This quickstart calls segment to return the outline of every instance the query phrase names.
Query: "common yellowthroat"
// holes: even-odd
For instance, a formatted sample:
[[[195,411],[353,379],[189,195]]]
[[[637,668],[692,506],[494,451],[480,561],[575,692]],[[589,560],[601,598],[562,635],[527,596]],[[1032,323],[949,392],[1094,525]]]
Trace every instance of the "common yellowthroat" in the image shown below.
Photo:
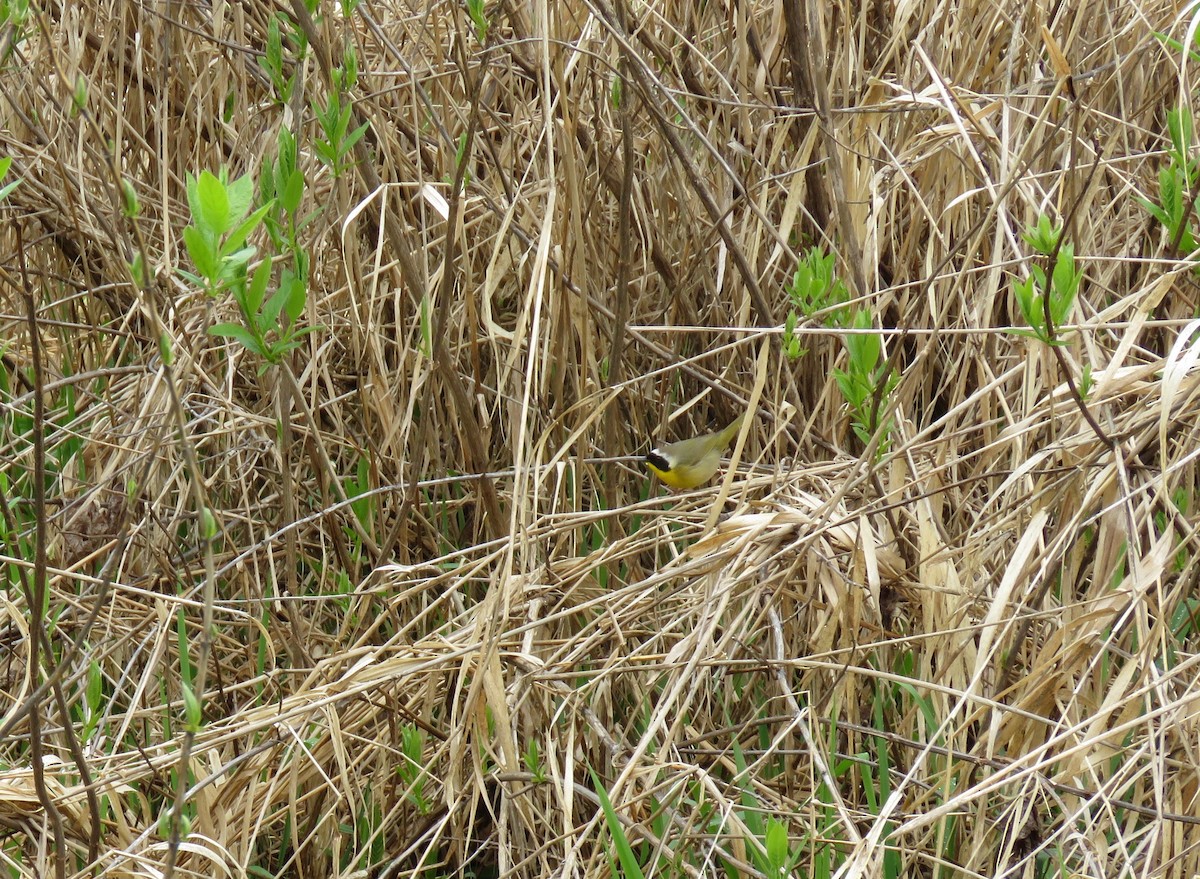
[[[656,447],[647,454],[644,461],[648,469],[663,482],[672,488],[684,490],[695,488],[710,480],[718,468],[721,455],[738,432],[745,417],[744,412],[723,430]]]

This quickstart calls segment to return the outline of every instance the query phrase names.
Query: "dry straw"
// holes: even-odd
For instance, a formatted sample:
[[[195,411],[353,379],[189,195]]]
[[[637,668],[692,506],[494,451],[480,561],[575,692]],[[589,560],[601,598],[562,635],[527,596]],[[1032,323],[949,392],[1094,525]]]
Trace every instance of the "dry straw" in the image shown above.
[[[1183,243],[1138,201],[1160,201],[1158,174],[1170,164],[1167,114],[1198,94],[1187,21],[1167,2],[811,4],[756,2],[332,3],[40,3],[4,31],[2,155],[14,159],[1,231],[4,388],[0,433],[7,588],[0,597],[0,860],[11,876],[634,876],[614,859],[623,839],[653,876],[1191,877],[1200,873],[1200,621],[1196,609],[1197,289]],[[305,197],[292,247],[311,254],[302,325],[318,328],[276,364],[209,327],[245,319],[228,294],[210,298],[187,276],[188,174],[260,175],[277,157],[282,127],[296,134]],[[811,244],[823,246],[898,377],[863,439],[834,373],[848,368],[846,333],[831,310],[798,319],[799,358],[783,354],[788,283]],[[709,430],[753,406],[734,472],[720,485],[670,497],[631,465],[656,440]],[[1084,278],[1054,347],[1027,335],[1012,287],[1040,264],[1023,233],[1042,213],[1064,229]],[[341,93],[349,131],[367,125],[337,174],[319,158],[317,111]],[[289,251],[259,229],[251,239],[279,284]],[[284,95],[270,68],[272,19],[280,26]],[[782,826],[790,859],[775,871],[767,847]],[[619,826],[603,816],[596,777],[615,806]]]

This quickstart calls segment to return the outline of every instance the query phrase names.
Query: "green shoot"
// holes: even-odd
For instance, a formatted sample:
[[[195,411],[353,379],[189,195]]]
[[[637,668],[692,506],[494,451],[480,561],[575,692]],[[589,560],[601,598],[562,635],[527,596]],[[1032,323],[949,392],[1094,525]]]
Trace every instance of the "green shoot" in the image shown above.
[[[1065,344],[1058,337],[1058,327],[1065,323],[1074,305],[1082,275],[1076,263],[1073,246],[1068,242],[1061,241],[1062,229],[1051,225],[1049,218],[1043,213],[1036,224],[1028,226],[1023,237],[1034,251],[1055,261],[1051,277],[1048,281],[1044,268],[1036,263],[1030,266],[1030,276],[1013,284],[1014,296],[1023,315],[1032,330],[1009,330],[1014,334],[1032,337],[1048,345]],[[1047,310],[1050,318],[1047,324]]]

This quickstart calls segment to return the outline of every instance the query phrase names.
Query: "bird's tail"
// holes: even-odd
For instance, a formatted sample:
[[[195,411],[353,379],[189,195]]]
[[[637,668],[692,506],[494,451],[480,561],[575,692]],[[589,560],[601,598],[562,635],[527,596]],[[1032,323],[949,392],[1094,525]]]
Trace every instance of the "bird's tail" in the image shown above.
[[[746,416],[744,411],[730,424],[720,433],[720,447],[722,450],[728,447],[741,428]]]

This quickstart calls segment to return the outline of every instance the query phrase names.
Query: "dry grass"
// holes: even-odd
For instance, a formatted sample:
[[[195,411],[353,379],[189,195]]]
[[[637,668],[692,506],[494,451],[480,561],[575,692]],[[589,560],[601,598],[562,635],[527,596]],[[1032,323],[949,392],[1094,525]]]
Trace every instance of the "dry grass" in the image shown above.
[[[1189,22],[1164,1],[1045,4],[827,4],[660,2],[489,3],[483,46],[462,4],[365,1],[349,18],[327,0],[312,21],[301,4],[85,2],[45,5],[4,40],[2,145],[19,179],[0,225],[5,391],[0,423],[6,579],[0,616],[0,857],[11,876],[602,876],[619,871],[592,773],[600,777],[646,870],[661,876],[763,875],[766,818],[783,822],[799,877],[1191,877],[1200,872],[1200,635],[1196,596],[1197,286],[1171,237],[1136,201],[1156,198],[1169,109],[1191,103],[1195,73],[1154,31],[1185,41]],[[259,177],[285,125],[297,134],[307,186],[298,243],[312,255],[305,324],[320,328],[277,366],[207,328],[239,317],[229,297],[208,298],[188,279],[186,175],[222,168]],[[838,254],[838,273],[882,332],[901,381],[882,401],[895,429],[871,449],[857,438],[832,370],[846,367],[845,334],[816,317],[798,324],[806,355],[789,361],[779,342],[797,257],[815,242]],[[1064,225],[1086,276],[1059,350],[1005,330],[1025,325],[1011,287],[1036,262],[1021,232],[1043,212]],[[749,404],[755,410],[724,483],[670,497],[638,471],[647,436],[678,437],[723,423]],[[317,159],[312,101],[325,102],[343,46],[357,49],[354,119],[371,127],[340,178]],[[296,94],[280,102],[260,62],[273,14],[307,29],[312,52],[285,51]],[[138,218],[122,214],[121,177],[137,192]],[[139,254],[151,277],[139,286],[127,266]]]

